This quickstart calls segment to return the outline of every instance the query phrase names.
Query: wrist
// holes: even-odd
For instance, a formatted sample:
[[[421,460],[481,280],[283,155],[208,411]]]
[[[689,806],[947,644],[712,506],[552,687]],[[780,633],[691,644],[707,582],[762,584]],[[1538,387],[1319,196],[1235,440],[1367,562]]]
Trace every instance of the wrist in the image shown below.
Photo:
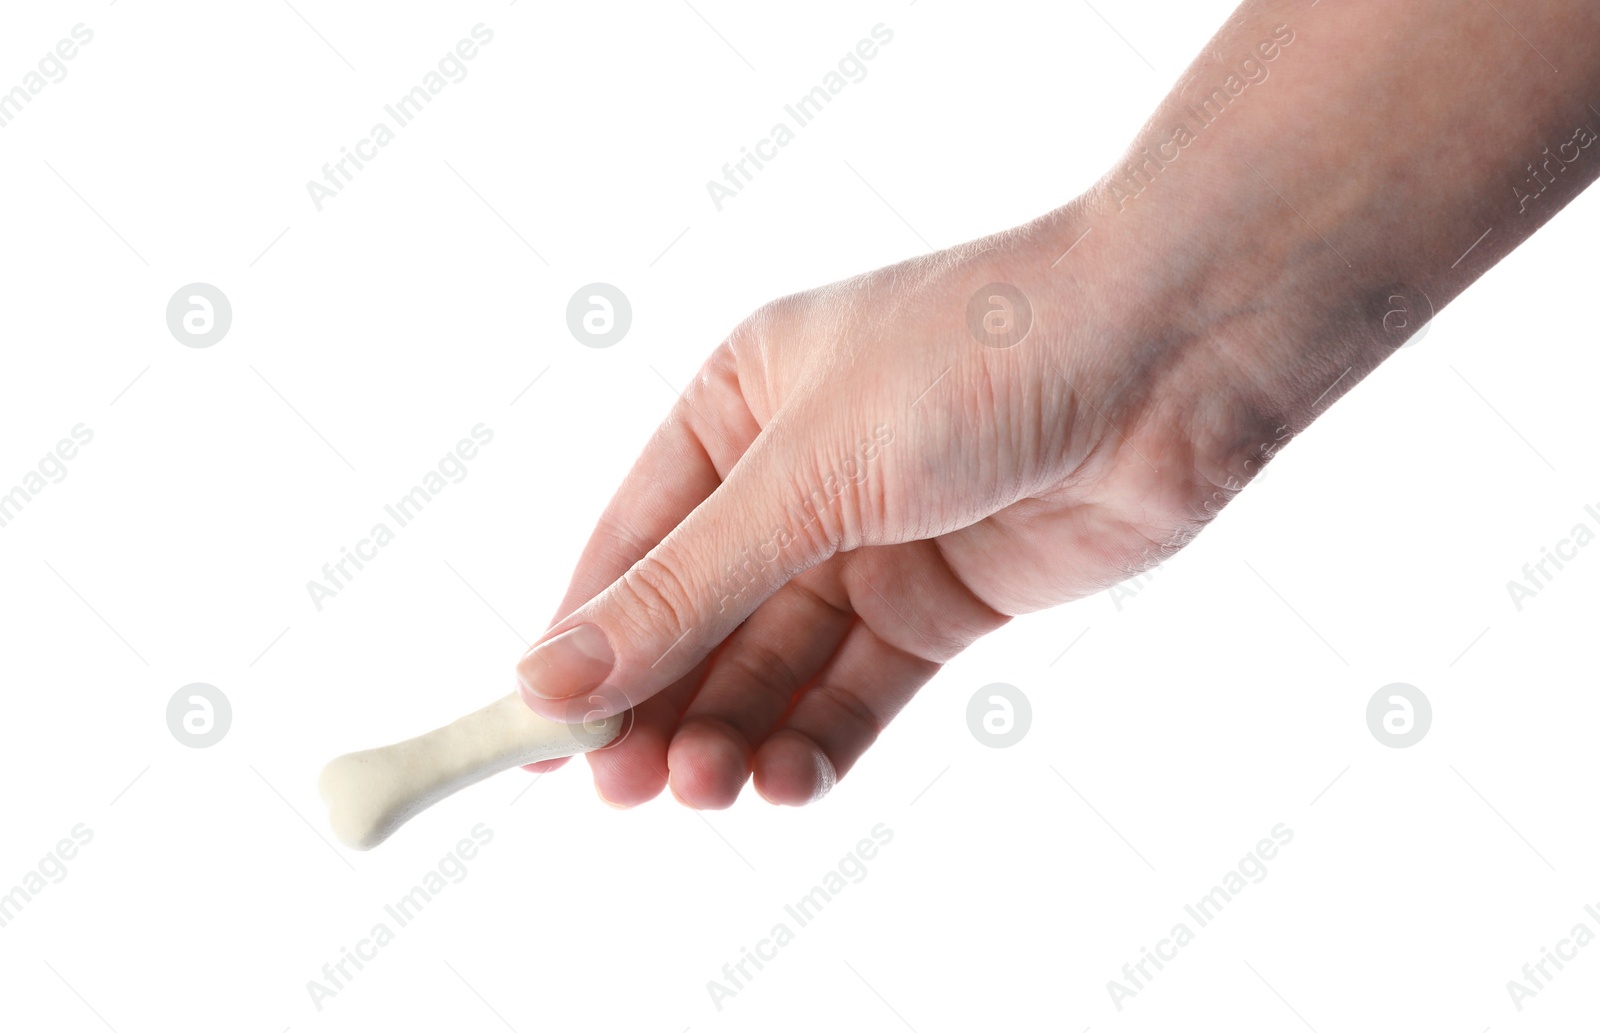
[[[1059,404],[1044,403],[1039,453],[1056,459],[1041,466],[1039,491],[1065,485],[1077,498],[1117,504],[1135,498],[1139,509],[1118,514],[1129,523],[1143,526],[1151,541],[1181,540],[1208,519],[1305,425],[1298,419],[1336,395],[1326,391],[1361,349],[1374,356],[1347,380],[1380,361],[1373,343],[1354,331],[1347,312],[1326,312],[1312,320],[1294,296],[1317,283],[1318,270],[1287,263],[1218,261],[1218,246],[1197,233],[1186,238],[1152,214],[1106,213],[1092,192],[1030,224],[948,253],[939,262],[956,273],[946,297],[965,299],[985,284],[1015,285],[1031,303],[1035,332],[1016,347],[983,353],[991,384],[1012,383],[1008,372],[1022,372],[1044,399],[1059,396]]]
[[[1074,418],[1058,432],[1088,449],[1073,479],[1079,485],[1135,479],[1152,538],[1170,532],[1177,541],[1208,520],[1299,432],[1426,321],[1426,301],[1392,300],[1402,287],[1356,277],[1313,231],[1287,229],[1269,213],[1246,205],[1222,218],[1192,218],[1177,192],[1137,211],[1108,209],[1098,189],[979,251],[975,280],[1016,282],[1032,296],[1042,337],[1015,353],[1034,352],[1043,360],[1036,375],[1047,384],[1059,373],[1072,386]],[[1386,313],[1409,304],[1413,308],[1385,320]]]

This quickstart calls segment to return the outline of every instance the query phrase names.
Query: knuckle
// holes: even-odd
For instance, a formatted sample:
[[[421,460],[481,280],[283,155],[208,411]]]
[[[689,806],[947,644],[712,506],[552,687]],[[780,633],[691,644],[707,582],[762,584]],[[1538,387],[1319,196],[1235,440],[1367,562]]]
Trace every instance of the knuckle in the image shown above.
[[[649,543],[641,534],[623,524],[613,514],[606,512],[598,519],[595,532],[596,548],[602,559],[610,563],[619,560],[625,562],[648,551]]]
[[[639,560],[619,581],[617,587],[626,619],[641,629],[670,629],[676,633],[690,626],[696,609],[689,581],[675,569],[674,564],[652,553]]]
[[[883,724],[869,705],[854,691],[837,683],[827,682],[818,685],[812,692],[825,704],[862,733],[863,740],[868,744],[876,740],[883,728]]]
[[[714,350],[698,371],[684,392],[685,403],[698,402],[731,388],[737,389],[739,383],[737,358],[730,338]]]
[[[791,664],[770,646],[747,642],[738,649],[729,651],[725,659],[737,679],[745,684],[767,691],[787,704],[801,685],[801,680]]]

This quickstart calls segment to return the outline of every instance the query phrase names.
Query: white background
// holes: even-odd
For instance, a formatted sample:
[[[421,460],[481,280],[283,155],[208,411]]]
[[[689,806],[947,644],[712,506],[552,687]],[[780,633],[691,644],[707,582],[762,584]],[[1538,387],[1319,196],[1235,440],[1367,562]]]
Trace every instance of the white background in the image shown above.
[[[948,665],[829,799],[803,811],[771,809],[749,790],[732,810],[697,816],[666,798],[625,813],[600,804],[580,763],[535,782],[513,771],[438,805],[369,855],[330,847],[314,778],[329,757],[425,731],[510,690],[512,664],[550,616],[593,520],[679,388],[728,329],[763,300],[1020,222],[1068,200],[1105,170],[1230,7],[1214,0],[1109,0],[1088,4],[958,3],[347,5],[266,0],[252,4],[61,4],[9,8],[0,42],[0,88],[10,88],[80,22],[95,38],[0,134],[6,233],[0,491],[13,487],[78,422],[95,438],[0,535],[5,667],[0,892],[19,881],[79,822],[94,838],[0,933],[0,1020],[9,1028],[76,1030],[628,1029],[635,1030],[991,1029],[1566,1030],[1595,1011],[1600,945],[1587,948],[1518,1013],[1505,985],[1600,901],[1592,796],[1598,710],[1593,635],[1600,548],[1587,549],[1519,613],[1505,585],[1600,503],[1593,465],[1595,195],[1581,199],[1314,425],[1193,545],[1126,600],[1103,595],[1016,621]],[[478,422],[496,435],[456,483],[318,613],[304,588]],[[743,193],[716,212],[704,188],[881,21],[894,41]],[[1270,867],[1120,1012],[1105,988],[1280,821],[1295,834]],[[495,40],[320,213],[304,188],[481,21]],[[495,837],[454,883],[318,1011],[306,988],[480,821]],[[894,840],[720,1012],[706,989],[880,822]],[[568,296],[592,280],[617,284],[633,301],[633,329],[611,349],[580,347],[564,323]],[[192,750],[167,731],[166,701],[188,682],[211,682],[232,700],[233,726],[218,746]],[[967,731],[967,700],[991,682],[1013,683],[1032,700],[1033,727],[1016,747],[988,749]],[[163,319],[169,296],[200,280],[232,299],[234,326],[214,348],[181,347]],[[1396,680],[1428,694],[1435,724],[1418,746],[1393,750],[1367,731],[1367,699]]]

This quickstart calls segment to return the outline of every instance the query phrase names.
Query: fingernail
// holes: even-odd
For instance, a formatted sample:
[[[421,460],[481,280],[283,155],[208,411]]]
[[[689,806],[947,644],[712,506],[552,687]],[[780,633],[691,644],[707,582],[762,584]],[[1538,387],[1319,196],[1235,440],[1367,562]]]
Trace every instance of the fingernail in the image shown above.
[[[517,665],[517,672],[524,687],[534,694],[546,699],[565,699],[597,689],[610,674],[615,662],[614,652],[603,630],[596,625],[586,622],[532,648]]]

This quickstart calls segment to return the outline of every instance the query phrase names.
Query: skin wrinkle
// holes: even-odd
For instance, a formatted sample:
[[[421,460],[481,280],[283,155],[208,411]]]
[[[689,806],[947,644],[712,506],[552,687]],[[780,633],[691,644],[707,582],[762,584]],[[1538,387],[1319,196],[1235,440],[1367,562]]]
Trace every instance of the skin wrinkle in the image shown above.
[[[985,619],[973,623],[990,625],[978,635],[971,636],[973,640],[1009,622],[1013,616],[999,611],[966,586],[962,585],[973,606],[983,611],[979,616]],[[944,541],[938,537],[929,540],[940,561],[952,579],[958,581],[949,558],[946,554]]]
[[[836,709],[844,713],[859,729],[864,730],[869,741],[876,740],[884,726],[868,704],[857,694],[848,687],[835,682],[819,681],[811,690],[819,698],[827,701]],[[819,754],[826,758],[826,752],[819,749]]]

